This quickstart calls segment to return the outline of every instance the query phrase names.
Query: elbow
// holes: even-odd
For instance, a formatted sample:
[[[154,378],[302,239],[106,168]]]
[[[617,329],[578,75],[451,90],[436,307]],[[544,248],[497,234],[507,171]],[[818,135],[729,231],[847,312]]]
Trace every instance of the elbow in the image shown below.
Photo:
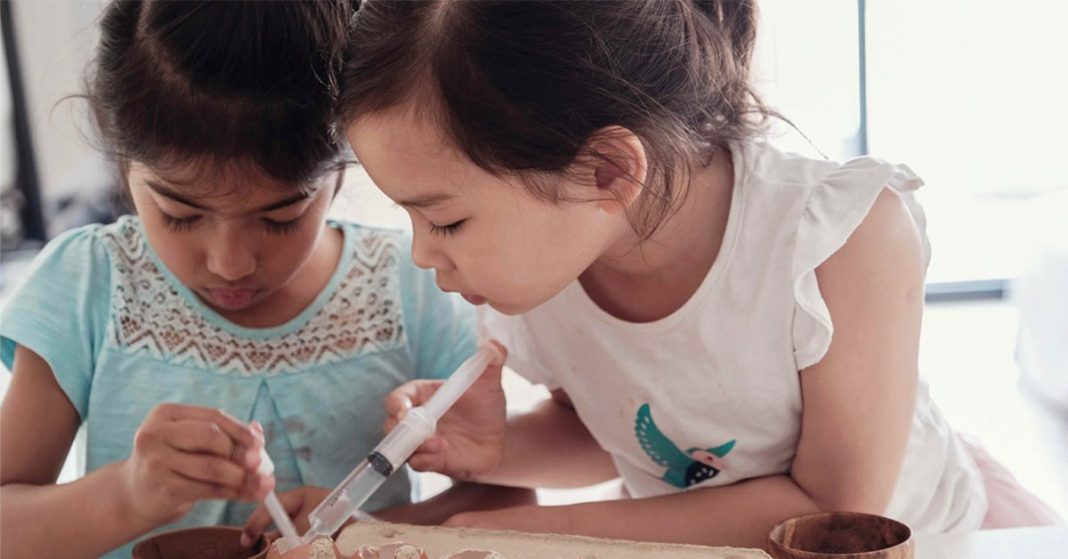
[[[843,483],[836,486],[833,491],[810,491],[798,484],[807,495],[819,512],[855,512],[880,515],[884,515],[889,506],[893,491],[893,487],[884,489],[879,487],[872,487],[873,484],[861,482],[855,484]]]

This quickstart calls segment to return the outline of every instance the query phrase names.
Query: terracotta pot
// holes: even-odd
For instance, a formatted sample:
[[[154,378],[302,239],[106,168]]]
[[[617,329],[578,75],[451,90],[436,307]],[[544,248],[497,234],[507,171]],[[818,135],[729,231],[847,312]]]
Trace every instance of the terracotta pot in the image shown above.
[[[240,540],[242,529],[234,527],[202,527],[177,530],[160,534],[142,541],[132,549],[132,559],[263,559],[267,555],[268,541],[262,537],[250,548],[241,547]]]
[[[786,520],[773,528],[768,537],[768,548],[772,556],[778,559],[912,559],[914,555],[914,546],[911,536],[911,530],[907,525],[891,519],[875,515],[847,512],[828,512],[801,516]]]

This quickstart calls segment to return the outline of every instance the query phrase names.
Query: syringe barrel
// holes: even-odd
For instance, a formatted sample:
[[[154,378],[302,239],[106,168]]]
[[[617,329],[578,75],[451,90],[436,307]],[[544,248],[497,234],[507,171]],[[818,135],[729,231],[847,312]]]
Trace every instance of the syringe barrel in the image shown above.
[[[423,409],[418,407],[411,409],[405,417],[383,440],[342,482],[308,517],[312,525],[308,535],[330,535],[340,528],[350,517],[381,485],[396,469],[403,465],[410,456],[435,430],[436,422],[429,418]]]
[[[371,453],[368,460],[377,472],[387,477],[392,474],[395,469],[403,465],[419,446],[433,434],[436,428],[436,419],[426,413],[425,408],[417,407],[410,410],[401,421],[383,440]]]
[[[303,543],[307,543],[319,536],[331,536],[347,522],[350,516],[362,503],[354,503],[351,497],[351,493],[358,491],[369,496],[385,479],[372,469],[368,461],[364,460],[352,471],[332,493],[309,514],[310,530],[304,535]]]
[[[462,396],[481,375],[494,359],[504,359],[499,350],[491,343],[484,343],[477,352],[461,364],[451,376],[446,380],[423,406],[427,414],[436,421]]]

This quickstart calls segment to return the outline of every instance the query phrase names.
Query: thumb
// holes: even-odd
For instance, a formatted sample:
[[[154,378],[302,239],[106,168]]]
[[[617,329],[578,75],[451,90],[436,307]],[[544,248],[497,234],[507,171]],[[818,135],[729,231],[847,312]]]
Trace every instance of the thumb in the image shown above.
[[[500,386],[502,381],[503,367],[507,359],[508,353],[506,348],[496,340],[490,340],[490,343],[494,345],[501,355],[501,359],[494,359],[485,369],[476,382],[476,384],[484,386]]]
[[[387,414],[390,418],[400,419],[405,414],[412,408],[419,392],[417,384],[418,381],[413,381],[404,384],[393,390],[385,399],[385,406]]]
[[[501,367],[506,363],[508,356],[508,350],[502,343],[495,339],[491,339],[487,341],[494,346],[500,354],[500,359],[494,359],[491,363],[492,366]]]

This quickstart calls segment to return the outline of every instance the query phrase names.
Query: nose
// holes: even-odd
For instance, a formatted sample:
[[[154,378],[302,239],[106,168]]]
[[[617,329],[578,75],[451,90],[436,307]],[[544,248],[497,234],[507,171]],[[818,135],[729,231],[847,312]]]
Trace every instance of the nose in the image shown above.
[[[452,269],[451,261],[444,252],[437,247],[434,239],[432,239],[428,233],[421,233],[418,229],[413,233],[412,250],[412,261],[417,267],[425,269],[432,269],[438,271],[448,271]]]
[[[237,223],[220,224],[219,234],[212,239],[207,249],[207,266],[209,271],[227,281],[237,281],[252,274],[256,270],[257,258],[253,236],[250,232],[244,231]]]

